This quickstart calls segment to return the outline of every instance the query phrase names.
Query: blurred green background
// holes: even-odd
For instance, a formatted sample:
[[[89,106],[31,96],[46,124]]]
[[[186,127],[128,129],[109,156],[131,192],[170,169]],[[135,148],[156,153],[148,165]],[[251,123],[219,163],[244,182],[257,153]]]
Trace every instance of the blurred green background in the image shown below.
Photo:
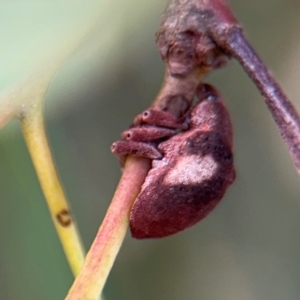
[[[177,300],[236,300],[264,299],[281,300],[300,299],[300,181],[262,98],[237,63],[232,61],[227,68],[216,72],[206,79],[221,91],[231,113],[235,131],[235,161],[238,178],[216,210],[199,224],[179,234],[160,240],[136,241],[128,234],[105,287],[106,300],[148,300],[152,299]],[[147,108],[159,89],[165,71],[154,42],[154,34],[159,25],[159,16],[165,6],[165,1],[105,1],[100,4],[95,2],[80,4],[73,2],[22,1],[13,4],[0,0],[1,13],[0,54],[0,86],[3,91],[27,74],[34,64],[42,58],[45,50],[58,45],[65,34],[72,34],[98,10],[100,17],[95,29],[63,65],[53,80],[47,93],[45,109],[48,134],[59,172],[79,226],[86,248],[90,246],[108,206],[120,176],[118,161],[110,152],[110,145],[131,122],[136,114]],[[0,300],[64,299],[73,279],[52,223],[17,121],[12,121],[0,132]],[[300,0],[257,0],[247,1],[231,0],[232,8],[244,27],[248,38],[300,111],[300,73]]]

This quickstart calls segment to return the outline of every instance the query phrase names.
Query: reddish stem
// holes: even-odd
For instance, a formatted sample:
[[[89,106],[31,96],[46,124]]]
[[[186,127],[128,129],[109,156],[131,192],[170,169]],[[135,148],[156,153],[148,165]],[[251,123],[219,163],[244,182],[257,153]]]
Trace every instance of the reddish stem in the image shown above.
[[[109,208],[102,224],[86,257],[84,265],[80,273],[77,277],[65,300],[97,299],[101,293],[116,256],[120,248],[128,226],[128,216],[133,202],[138,194],[150,167],[150,162],[148,159],[136,157],[129,157],[126,162],[125,169]]]
[[[228,52],[239,61],[242,66],[254,83],[264,97],[267,105],[277,125],[283,139],[287,145],[288,149],[300,176],[300,118],[296,110],[273,77],[257,54],[245,38],[241,30],[237,28],[233,28],[225,33],[227,38],[220,40],[220,45]]]

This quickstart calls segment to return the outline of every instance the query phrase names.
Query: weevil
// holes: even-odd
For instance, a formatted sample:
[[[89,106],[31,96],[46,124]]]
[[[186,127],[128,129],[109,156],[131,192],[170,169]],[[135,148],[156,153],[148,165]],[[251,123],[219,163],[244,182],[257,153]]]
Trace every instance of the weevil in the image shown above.
[[[146,157],[152,159],[152,166],[132,207],[130,215],[130,229],[133,237],[138,239],[151,238],[162,238],[179,232],[197,223],[209,214],[221,200],[227,189],[233,182],[235,178],[232,149],[233,143],[233,132],[229,114],[219,93],[215,88],[207,84],[201,84],[198,88],[196,93],[199,101],[195,106],[191,108],[185,119],[178,119],[169,113],[157,110],[148,110],[141,114],[133,127],[122,134],[125,141],[117,141],[112,146],[112,152],[120,156],[131,154]]]

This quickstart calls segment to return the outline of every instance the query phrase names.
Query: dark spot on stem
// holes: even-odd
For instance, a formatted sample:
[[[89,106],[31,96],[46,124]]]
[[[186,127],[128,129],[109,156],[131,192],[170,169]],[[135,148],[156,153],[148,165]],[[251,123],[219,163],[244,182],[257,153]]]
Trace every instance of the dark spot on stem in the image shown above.
[[[63,209],[58,213],[56,214],[56,218],[59,224],[63,226],[64,227],[68,227],[72,222],[71,216],[68,210],[67,209]]]

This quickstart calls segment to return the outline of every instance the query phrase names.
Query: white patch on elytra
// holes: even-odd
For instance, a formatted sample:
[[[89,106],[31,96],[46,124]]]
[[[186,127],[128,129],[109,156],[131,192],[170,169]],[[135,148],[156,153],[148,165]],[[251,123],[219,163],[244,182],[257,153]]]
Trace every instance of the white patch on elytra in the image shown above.
[[[207,155],[199,158],[199,155],[189,155],[187,156],[182,156],[174,167],[164,179],[164,183],[169,185],[180,184],[186,184],[184,185],[193,184],[198,184],[205,180],[207,180],[214,176],[218,168],[218,164],[211,155]]]

